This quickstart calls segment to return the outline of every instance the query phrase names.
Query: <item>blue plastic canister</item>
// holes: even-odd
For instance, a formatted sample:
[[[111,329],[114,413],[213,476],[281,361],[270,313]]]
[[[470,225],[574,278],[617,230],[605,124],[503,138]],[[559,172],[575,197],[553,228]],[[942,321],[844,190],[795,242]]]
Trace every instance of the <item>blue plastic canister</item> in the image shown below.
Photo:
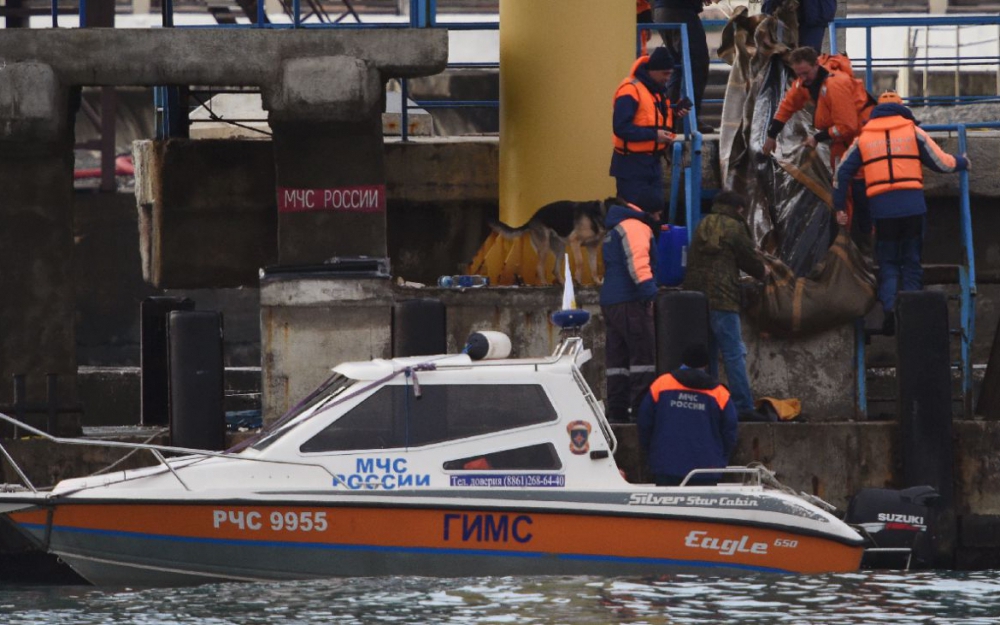
[[[684,281],[687,259],[688,236],[686,227],[680,226],[663,225],[658,239],[657,276],[657,283],[662,286],[678,286]]]

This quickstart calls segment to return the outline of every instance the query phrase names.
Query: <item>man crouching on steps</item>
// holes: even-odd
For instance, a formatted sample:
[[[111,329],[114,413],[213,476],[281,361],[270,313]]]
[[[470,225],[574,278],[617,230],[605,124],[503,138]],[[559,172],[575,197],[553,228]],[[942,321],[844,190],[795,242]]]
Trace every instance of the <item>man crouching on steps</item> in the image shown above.
[[[638,406],[655,375],[655,333],[653,303],[657,290],[654,278],[656,270],[656,247],[654,243],[654,230],[662,214],[663,202],[662,195],[651,193],[639,199],[638,205],[624,202],[609,206],[605,222],[607,230],[603,242],[604,280],[600,292],[600,302],[606,335],[605,351],[607,392],[606,414],[611,423],[627,423],[634,421]]]
[[[662,486],[678,485],[692,469],[726,467],[737,440],[738,422],[736,411],[728,390],[706,371],[710,360],[707,349],[702,343],[687,347],[682,354],[682,367],[658,378],[653,382],[640,407],[638,419],[638,436],[640,445],[646,454],[655,484]],[[694,475],[688,483],[697,485],[714,484],[720,479],[718,474],[707,473]]]

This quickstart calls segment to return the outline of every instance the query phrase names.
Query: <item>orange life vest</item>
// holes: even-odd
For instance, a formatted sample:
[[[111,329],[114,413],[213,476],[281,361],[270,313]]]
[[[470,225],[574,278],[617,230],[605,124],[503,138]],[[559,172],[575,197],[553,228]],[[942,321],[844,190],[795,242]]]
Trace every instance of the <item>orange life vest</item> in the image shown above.
[[[669,100],[661,95],[651,93],[641,81],[635,77],[635,72],[640,66],[648,61],[649,56],[640,56],[633,65],[629,77],[622,81],[615,93],[614,100],[624,95],[632,97],[638,102],[638,108],[633,118],[633,123],[637,126],[671,131],[673,126],[673,116]],[[617,152],[624,154],[635,153],[654,154],[665,150],[668,144],[657,141],[628,142],[613,134],[614,148]],[[666,110],[666,117],[662,114],[659,104]]]
[[[868,198],[890,191],[909,189],[923,189],[923,174],[914,122],[901,116],[891,116],[873,119],[864,126],[858,139],[858,146],[861,156]]]

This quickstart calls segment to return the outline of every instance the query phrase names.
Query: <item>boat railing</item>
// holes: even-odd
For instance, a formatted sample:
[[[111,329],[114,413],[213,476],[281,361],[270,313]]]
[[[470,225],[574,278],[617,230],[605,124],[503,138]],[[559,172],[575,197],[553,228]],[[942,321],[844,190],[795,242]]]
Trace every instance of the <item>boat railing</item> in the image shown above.
[[[729,466],[722,468],[701,468],[690,471],[679,486],[683,487],[688,486],[691,479],[699,475],[710,475],[714,477],[720,474],[739,475],[744,475],[743,485],[749,484],[746,478],[750,478],[749,485],[773,488],[804,500],[820,508],[832,513],[838,511],[835,506],[814,495],[800,491],[796,491],[780,482],[773,471],[758,463],[752,463],[747,466]]]
[[[168,453],[199,457],[194,463],[206,458],[235,458],[234,454],[230,453],[154,444],[122,441],[98,440],[82,438],[66,438],[54,436],[1,412],[0,420],[11,424],[31,434],[57,444],[76,445],[149,451],[161,466],[163,473],[170,472],[186,491],[192,490],[184,481],[163,454]],[[262,463],[313,468],[323,471],[331,478],[331,483],[337,484],[336,476],[326,467],[320,464],[290,460],[281,460],[241,456],[238,459]],[[37,488],[0,441],[0,453],[8,462],[21,480],[32,492],[37,493],[44,489]],[[156,473],[136,477],[148,477]]]
[[[576,364],[577,358],[586,351],[582,336],[564,336],[554,351],[551,360],[556,361],[564,357],[570,357],[575,361],[572,370],[573,378],[592,411],[607,442],[612,456],[617,450],[617,439],[610,425],[605,416],[603,408],[599,402]]]
[[[772,478],[773,476],[767,469],[762,466],[728,466],[724,468],[701,468],[691,470],[680,484],[681,487],[688,486],[690,481],[694,478],[700,475],[717,476],[720,474],[735,475],[744,475],[744,485],[748,484],[746,478],[750,478],[749,485],[762,486],[767,482],[764,474],[768,473]]]

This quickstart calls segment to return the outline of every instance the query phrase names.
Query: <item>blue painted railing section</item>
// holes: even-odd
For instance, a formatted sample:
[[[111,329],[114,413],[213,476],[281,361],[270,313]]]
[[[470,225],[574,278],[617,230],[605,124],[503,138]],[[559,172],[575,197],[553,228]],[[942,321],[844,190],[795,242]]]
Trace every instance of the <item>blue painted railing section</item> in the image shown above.
[[[954,56],[936,56],[924,58],[902,57],[873,57],[873,31],[882,28],[931,27],[993,26],[1000,27],[1000,16],[979,15],[975,16],[932,16],[853,18],[836,18],[829,26],[830,51],[834,54],[838,53],[837,32],[852,29],[864,29],[865,53],[863,60],[865,83],[869,92],[873,92],[875,71],[881,69],[928,69],[934,67],[959,68],[973,66],[993,66],[995,71],[1000,71],[1000,57],[995,55],[983,56],[973,56],[961,55],[957,49]],[[941,103],[952,104],[989,99],[996,100],[998,96],[949,96],[929,97],[925,95],[905,98],[908,102],[918,100],[930,104]],[[972,45],[986,42],[968,42]],[[856,75],[859,68],[855,65]]]

